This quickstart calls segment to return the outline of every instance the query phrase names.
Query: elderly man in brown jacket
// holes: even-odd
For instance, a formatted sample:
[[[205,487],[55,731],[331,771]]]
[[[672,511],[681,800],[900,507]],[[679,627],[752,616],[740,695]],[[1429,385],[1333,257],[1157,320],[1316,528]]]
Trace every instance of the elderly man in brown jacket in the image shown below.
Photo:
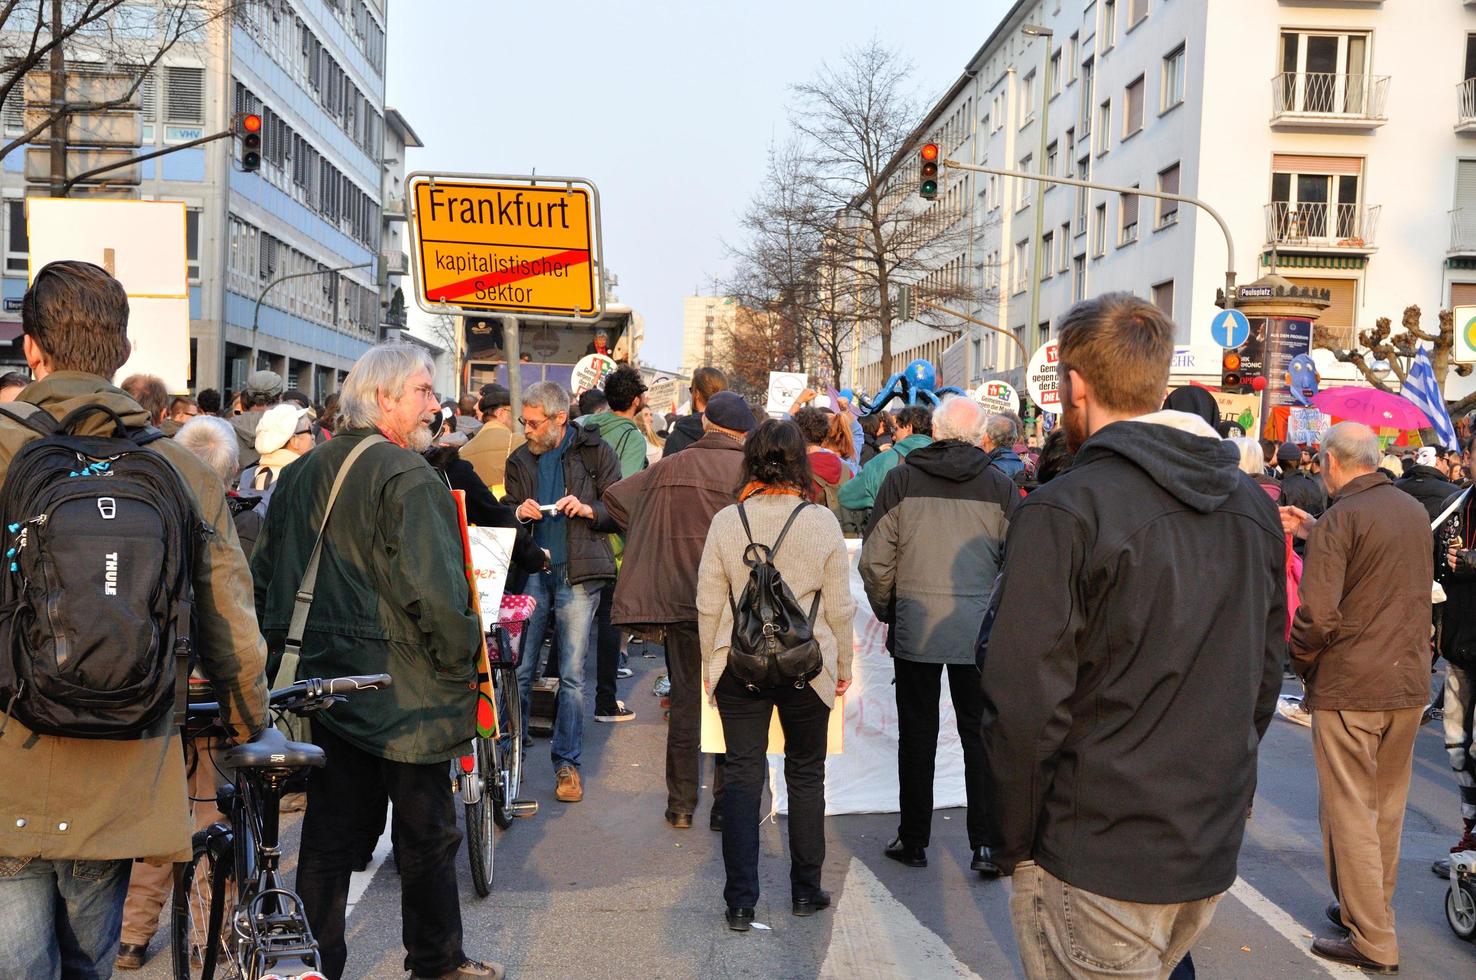
[[[1380,458],[1378,441],[1369,427],[1345,422],[1329,429],[1321,451],[1324,476],[1334,503],[1309,531],[1299,607],[1289,640],[1295,667],[1307,683],[1306,708],[1310,710],[1325,856],[1335,901],[1327,915],[1348,931],[1345,938],[1315,940],[1312,949],[1319,956],[1379,973],[1397,973],[1398,951],[1392,902],[1396,881],[1402,826],[1411,775],[1413,746],[1428,695],[1429,639],[1433,546],[1426,510],[1376,469]]]
[[[137,740],[69,738],[32,732],[13,716],[0,734],[0,935],[0,977],[107,976],[112,973],[131,861],[180,862],[190,858],[192,825],[188,803],[183,749],[171,712]],[[148,412],[108,381],[128,356],[128,302],[122,286],[102,269],[87,262],[51,262],[37,273],[23,303],[24,353],[36,380],[19,397],[60,419],[82,405],[103,405],[135,429],[149,424]],[[237,540],[220,477],[183,447],[163,438],[150,445],[177,469],[205,527],[194,553],[195,643],[200,669],[211,682],[238,739],[262,727],[266,713],[265,650],[252,605],[252,580]],[[0,483],[19,449],[37,435],[19,422],[0,418]],[[82,423],[87,434],[109,432],[113,423],[96,414]]]
[[[713,515],[736,502],[743,471],[743,438],[757,423],[746,402],[734,392],[717,392],[709,399],[703,421],[704,435],[679,453],[674,453],[611,487],[603,497],[610,514],[626,533],[627,544],[613,600],[612,623],[649,640],[664,643],[671,686],[671,703],[666,765],[668,800],[665,818],[674,828],[690,829],[697,804],[701,770],[700,747],[700,715],[703,692],[702,653],[698,639],[696,595],[698,570]],[[722,770],[718,765],[713,784],[714,805],[710,819],[712,829],[721,829],[720,809]]]

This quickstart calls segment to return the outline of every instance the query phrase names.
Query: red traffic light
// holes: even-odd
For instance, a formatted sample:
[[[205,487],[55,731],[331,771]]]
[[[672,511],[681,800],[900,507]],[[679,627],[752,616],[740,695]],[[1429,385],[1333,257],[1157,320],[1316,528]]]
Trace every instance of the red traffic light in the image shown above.
[[[937,144],[933,143],[926,143],[921,147],[920,154],[922,160],[926,162],[936,161],[939,156],[939,148]]]
[[[1241,365],[1241,358],[1239,354],[1232,352],[1226,352],[1223,357],[1222,366],[1225,371],[1237,371]]]
[[[259,133],[262,127],[262,117],[257,114],[245,114],[241,120],[241,129],[247,133]]]

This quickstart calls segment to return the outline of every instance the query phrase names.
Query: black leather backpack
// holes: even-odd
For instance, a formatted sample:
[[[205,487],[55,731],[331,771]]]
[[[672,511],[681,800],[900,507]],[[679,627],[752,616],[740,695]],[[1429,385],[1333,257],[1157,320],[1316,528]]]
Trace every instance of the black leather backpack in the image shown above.
[[[736,602],[729,594],[734,619],[727,669],[749,690],[758,691],[786,686],[802,687],[822,671],[823,661],[818,641],[814,638],[813,627],[821,596],[817,590],[807,617],[773,562],[787,533],[802,510],[811,505],[802,501],[792,512],[772,546],[755,543],[743,504],[737,509],[749,542],[742,558],[750,570],[748,582]]]

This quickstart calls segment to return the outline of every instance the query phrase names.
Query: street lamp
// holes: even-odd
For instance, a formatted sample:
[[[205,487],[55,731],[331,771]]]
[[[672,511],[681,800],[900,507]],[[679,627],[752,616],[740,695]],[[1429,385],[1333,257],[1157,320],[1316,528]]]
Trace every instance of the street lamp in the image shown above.
[[[1045,38],[1044,62],[1041,72],[1040,115],[1039,123],[1040,131],[1037,172],[1046,176],[1050,90],[1050,76],[1053,41],[1053,31],[1046,26],[1026,24],[1020,30],[1025,36]],[[1039,319],[1042,249],[1044,228],[1044,193],[1047,188],[1044,184],[1037,190],[1033,203],[1035,221],[1031,278],[1031,296],[1028,328],[1033,341],[1039,340],[1037,334]]]

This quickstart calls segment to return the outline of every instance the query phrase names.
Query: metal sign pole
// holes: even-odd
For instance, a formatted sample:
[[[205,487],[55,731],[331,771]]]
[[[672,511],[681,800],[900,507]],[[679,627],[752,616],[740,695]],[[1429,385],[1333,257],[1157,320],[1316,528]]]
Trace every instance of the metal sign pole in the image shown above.
[[[503,344],[508,366],[508,385],[511,400],[512,422],[514,426],[520,425],[522,384],[520,358],[519,320],[515,315],[502,315],[504,339]]]

